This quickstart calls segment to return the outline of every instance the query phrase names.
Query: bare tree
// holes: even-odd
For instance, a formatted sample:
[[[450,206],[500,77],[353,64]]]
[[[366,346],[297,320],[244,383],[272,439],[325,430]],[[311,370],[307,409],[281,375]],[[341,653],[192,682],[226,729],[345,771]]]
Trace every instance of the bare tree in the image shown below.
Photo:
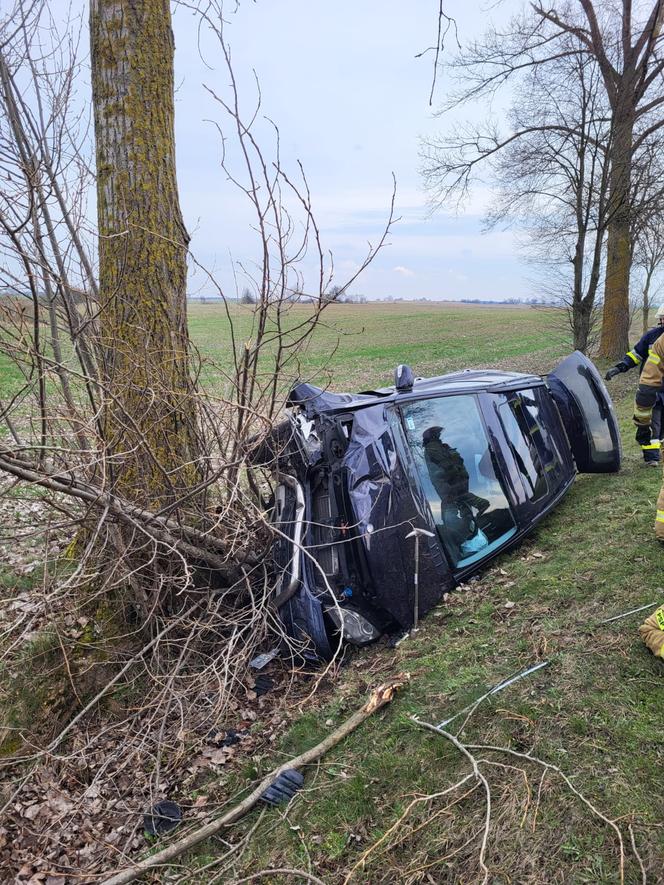
[[[640,271],[640,282],[641,288],[639,302],[639,307],[642,317],[642,329],[644,334],[650,327],[650,312],[655,303],[659,288],[654,286],[657,273],[664,260],[664,233],[660,215],[648,215],[639,226],[634,236],[634,250],[633,265],[636,270]]]
[[[252,305],[256,304],[256,297],[252,291],[247,285],[243,289],[239,300],[241,304],[246,305]]]
[[[599,6],[591,0],[544,4],[532,3],[530,11],[512,20],[506,31],[490,30],[482,40],[471,45],[451,66],[466,86],[447,103],[449,108],[476,98],[490,96],[506,82],[520,78],[531,68],[546,70],[559,60],[579,51],[597,62],[609,110],[609,135],[607,146],[609,164],[608,225],[603,324],[600,351],[603,357],[616,358],[628,347],[629,277],[631,262],[632,174],[634,155],[662,126],[664,58],[661,53],[661,28],[664,17],[664,0],[643,4],[645,11],[640,17],[634,10],[632,0]],[[476,166],[524,134],[516,131],[498,135],[489,130],[490,147],[475,139],[476,158],[461,165],[449,162],[449,149],[469,141],[464,137],[430,142],[425,153],[425,178],[434,200],[441,201],[455,193],[463,196]]]
[[[22,488],[30,514],[29,526],[3,525],[0,542],[18,547],[36,537],[42,540],[42,578],[28,594],[27,614],[4,626],[0,660],[18,680],[25,669],[27,637],[49,637],[56,659],[51,670],[62,674],[61,710],[41,718],[39,740],[0,761],[7,796],[53,783],[52,760],[67,740],[58,791],[73,795],[58,823],[77,835],[85,830],[76,816],[87,813],[73,787],[72,766],[85,765],[93,784],[114,777],[113,793],[133,812],[156,797],[184,757],[193,757],[234,698],[246,691],[248,662],[270,629],[280,630],[270,602],[281,576],[268,555],[274,534],[265,516],[271,491],[268,479],[252,466],[251,455],[278,422],[291,381],[304,380],[300,359],[326,308],[332,268],[320,237],[304,172],[285,170],[279,158],[279,132],[260,117],[260,100],[244,115],[224,35],[221,6],[210,5],[199,15],[216,42],[227,91],[213,90],[225,142],[234,137],[240,149],[223,156],[224,176],[240,189],[253,209],[260,259],[249,268],[240,266],[256,295],[249,336],[237,334],[223,288],[203,267],[209,289],[222,297],[231,330],[227,359],[204,367],[218,382],[211,390],[201,383],[202,362],[187,341],[183,297],[186,236],[177,204],[171,152],[172,104],[155,107],[170,81],[171,38],[164,5],[133,4],[121,22],[115,16],[124,5],[97,4],[92,12],[95,49],[101,239],[99,283],[93,249],[98,235],[85,206],[92,175],[87,120],[73,96],[82,83],[74,40],[56,34],[46,6],[20,1],[0,29],[0,235],[2,287],[11,294],[0,304],[0,363],[9,376],[0,405],[0,503],[16,500]],[[14,861],[57,856],[62,834],[55,825],[31,842],[19,814],[6,821]],[[140,192],[140,172],[155,159],[148,147],[130,142],[131,133],[162,140],[163,203],[152,176],[146,182],[151,206]],[[115,102],[113,64],[132,45],[145,55],[147,34],[157,32],[165,58],[152,59],[139,71],[127,56],[118,72],[120,92]],[[140,703],[114,698],[121,711],[97,732],[87,717],[120,686],[134,693],[140,683]],[[161,119],[130,122],[142,95]],[[90,642],[70,642],[69,622],[90,624]],[[81,854],[77,870],[103,867],[101,843],[96,857]],[[261,124],[274,135],[269,152],[259,145]],[[293,292],[310,292],[310,305],[292,303]],[[365,268],[384,241],[387,230],[361,263]],[[142,255],[155,274],[148,279],[139,266]],[[159,367],[162,355],[178,365]],[[188,749],[164,755],[164,746]],[[302,267],[316,267],[305,282]],[[151,297],[157,318],[145,307]],[[119,40],[118,29],[134,29]]]
[[[545,71],[534,69],[515,98],[510,114],[512,129],[524,133],[497,153],[494,168],[500,192],[488,217],[488,224],[515,223],[526,232],[526,251],[536,266],[542,269],[542,286],[554,300],[564,306],[575,349],[587,352],[594,342],[594,329],[597,318],[596,305],[608,219],[608,164],[606,158],[606,115],[598,82],[599,74],[596,64],[580,52],[560,59]]]

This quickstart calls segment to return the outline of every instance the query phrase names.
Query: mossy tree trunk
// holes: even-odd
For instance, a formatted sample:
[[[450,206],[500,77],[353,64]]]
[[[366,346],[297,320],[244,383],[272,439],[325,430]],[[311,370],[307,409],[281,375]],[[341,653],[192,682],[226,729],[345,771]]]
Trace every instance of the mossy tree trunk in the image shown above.
[[[608,206],[609,210],[605,287],[600,354],[603,358],[616,359],[629,350],[629,287],[632,258],[631,226],[632,218],[631,172],[633,155],[633,143],[634,109],[632,105],[624,108],[620,107],[615,115],[617,119],[610,149],[611,174]]]
[[[186,312],[186,259],[188,236],[181,214],[176,180],[174,126],[174,44],[168,0],[92,0],[90,14],[92,79],[96,144],[99,245],[100,321],[106,390],[103,430],[116,488],[123,494],[154,508],[174,503],[197,478],[196,418],[189,364],[189,346]]]

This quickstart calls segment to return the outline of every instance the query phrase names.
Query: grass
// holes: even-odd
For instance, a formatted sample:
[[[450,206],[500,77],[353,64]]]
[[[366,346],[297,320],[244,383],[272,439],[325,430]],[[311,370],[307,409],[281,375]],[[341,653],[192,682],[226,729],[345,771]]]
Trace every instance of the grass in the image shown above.
[[[350,712],[380,676],[406,670],[412,674],[411,685],[385,713],[368,722],[307,775],[307,789],[285,814],[268,811],[242,858],[244,874],[265,868],[308,867],[328,883],[340,883],[366,850],[399,818],[412,798],[442,790],[468,771],[468,765],[449,743],[414,726],[411,713],[436,722],[465,706],[493,683],[543,657],[552,664],[483,704],[466,725],[462,740],[528,750],[565,771],[581,791],[608,816],[632,824],[641,853],[655,881],[664,855],[659,773],[664,747],[664,685],[662,665],[643,648],[636,630],[642,615],[603,625],[606,616],[660,600],[662,551],[653,539],[652,523],[661,474],[643,467],[629,421],[634,374],[612,382],[624,440],[625,464],[618,476],[579,477],[566,499],[541,525],[533,537],[427,616],[418,635],[393,650],[378,646],[353,654],[321,706],[308,710],[283,739],[278,757],[262,760],[261,770],[316,743]],[[553,326],[553,317],[537,311],[395,305],[336,308],[331,319],[344,332],[335,355],[328,357],[332,332],[322,333],[306,359],[311,373],[328,369],[338,390],[388,383],[395,364],[404,361],[423,374],[476,365],[501,365],[527,370],[547,370],[569,346]],[[494,805],[487,857],[491,883],[618,883],[616,835],[549,774],[536,801],[541,771],[533,764],[523,769],[489,768]],[[475,790],[443,812],[445,803],[420,804],[400,827],[396,844],[371,856],[352,882],[481,882],[477,856],[484,809],[481,791]],[[204,352],[215,340],[210,308],[202,305],[191,324]],[[633,855],[626,867],[626,882],[642,881]],[[512,764],[511,758],[491,756],[493,761]],[[242,783],[231,778],[229,792]]]
[[[372,649],[360,654],[339,680],[335,694],[346,698],[346,711],[351,709],[373,680],[363,677],[361,670],[411,671],[413,684],[386,714],[368,723],[325,760],[321,771],[309,773],[309,791],[294,804],[285,821],[272,812],[252,842],[245,870],[306,864],[301,839],[318,875],[330,883],[342,882],[345,873],[366,849],[396,820],[412,796],[436,792],[455,782],[468,766],[443,740],[417,729],[407,718],[411,713],[436,722],[465,706],[488,686],[542,656],[552,661],[550,667],[515,685],[481,707],[463,732],[464,741],[504,745],[534,753],[573,776],[574,784],[609,816],[633,822],[645,858],[661,858],[664,847],[659,805],[659,767],[664,746],[661,730],[664,702],[661,663],[646,653],[635,630],[639,617],[601,626],[604,617],[657,599],[661,554],[651,539],[652,503],[660,481],[629,456],[625,471],[619,477],[582,479],[527,545],[503,559],[477,583],[458,593],[425,620],[421,634],[394,650]],[[552,777],[546,779],[535,822],[535,800],[540,772],[529,766],[530,795],[521,774],[496,770],[491,776],[495,800],[488,861],[494,882],[617,882],[617,847],[612,832],[597,820]],[[416,874],[427,863],[436,881],[478,882],[477,841],[464,848],[468,834],[481,828],[482,798],[479,791],[409,839],[403,826],[404,844],[377,856],[353,881],[374,882],[427,881]],[[285,753],[297,753],[325,735],[330,708],[307,714],[282,745]],[[634,485],[640,504],[628,508],[632,531],[625,531],[625,503],[634,499]],[[628,866],[628,881],[640,881],[635,863]],[[517,605],[505,610],[508,599]]]
[[[602,625],[604,618],[649,602],[662,601],[662,551],[653,539],[652,524],[661,473],[642,467],[629,419],[635,372],[611,382],[625,446],[625,465],[618,476],[579,477],[569,494],[528,541],[439,606],[423,622],[419,634],[394,649],[379,645],[349,655],[349,662],[282,738],[273,755],[253,758],[223,779],[223,792],[230,797],[260,771],[315,744],[348,715],[379,679],[403,670],[412,673],[410,686],[385,712],[370,720],[307,774],[306,788],[287,811],[268,809],[238,864],[238,876],[273,867],[309,868],[329,885],[341,883],[362,854],[394,824],[414,797],[441,791],[469,769],[452,745],[414,726],[411,713],[436,722],[465,706],[495,682],[543,657],[552,664],[483,704],[466,725],[463,740],[529,750],[565,771],[581,791],[610,817],[631,823],[652,882],[660,878],[664,839],[661,817],[661,764],[664,753],[664,666],[644,649],[636,631],[641,615]],[[303,360],[302,375],[342,390],[390,384],[395,365],[406,361],[421,375],[484,364],[534,372],[549,369],[570,348],[553,312],[528,309],[399,304],[335,306]],[[522,773],[510,767],[489,768],[494,803],[487,855],[491,883],[618,883],[616,839],[611,829],[595,818],[551,774],[540,784],[540,771],[532,764]],[[455,802],[420,803],[399,827],[397,842],[372,855],[351,881],[367,883],[482,882],[477,857],[484,808],[480,789],[454,795]],[[190,307],[190,331],[203,356],[228,366],[230,337],[221,307],[214,304]],[[251,313],[235,306],[239,342],[251,336]],[[219,855],[218,843],[210,843],[188,861],[195,867]],[[642,881],[633,857],[626,868],[627,883]],[[257,822],[255,811],[237,829],[238,835]],[[0,389],[7,392],[11,381],[1,364]],[[512,764],[513,760],[491,756],[492,761]],[[294,881],[274,875],[269,882]]]
[[[396,303],[392,304],[334,305],[324,313],[324,321],[301,361],[301,377],[323,385],[331,383],[350,389],[391,384],[395,367],[402,362],[410,363],[420,375],[433,375],[463,367],[493,364],[507,360],[525,367],[536,358],[552,358],[569,350],[568,337],[558,326],[559,312],[518,307],[480,308],[462,305]],[[231,343],[223,308],[212,304],[192,304],[189,308],[189,322],[192,339],[203,356],[227,366],[231,363]],[[232,304],[229,308],[236,328],[235,336],[240,345],[252,337],[252,314],[249,308]],[[288,323],[297,324],[310,312],[308,307],[293,307]]]

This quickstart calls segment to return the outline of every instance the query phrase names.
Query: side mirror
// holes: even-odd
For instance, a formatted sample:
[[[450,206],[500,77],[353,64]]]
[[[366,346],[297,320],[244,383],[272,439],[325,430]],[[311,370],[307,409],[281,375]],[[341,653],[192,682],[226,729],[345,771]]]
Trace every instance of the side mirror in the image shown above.
[[[410,366],[403,364],[399,364],[395,370],[394,377],[394,385],[397,391],[406,391],[412,389],[415,379],[413,371]]]

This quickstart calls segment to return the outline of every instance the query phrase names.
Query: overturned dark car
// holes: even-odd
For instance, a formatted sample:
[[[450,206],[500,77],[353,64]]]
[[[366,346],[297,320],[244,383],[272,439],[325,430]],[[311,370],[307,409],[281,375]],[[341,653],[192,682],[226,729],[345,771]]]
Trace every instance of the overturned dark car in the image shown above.
[[[330,658],[341,638],[361,646],[385,633],[406,631],[448,591],[519,541],[561,500],[578,472],[601,473],[618,471],[621,457],[619,430],[609,397],[595,365],[576,351],[546,377],[503,372],[466,370],[428,379],[415,378],[408,366],[398,366],[393,387],[355,394],[334,394],[304,383],[290,391],[289,421],[279,427],[269,445],[276,453],[274,483],[275,566],[281,576],[275,603],[287,631],[318,658]]]

